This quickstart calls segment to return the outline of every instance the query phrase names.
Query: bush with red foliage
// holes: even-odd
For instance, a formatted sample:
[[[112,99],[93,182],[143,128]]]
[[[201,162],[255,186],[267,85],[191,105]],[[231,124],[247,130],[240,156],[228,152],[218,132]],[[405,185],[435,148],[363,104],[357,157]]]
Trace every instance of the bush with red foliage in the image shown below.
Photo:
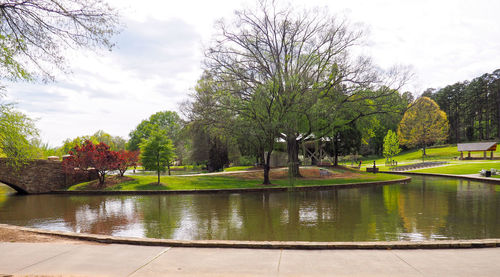
[[[105,177],[108,171],[118,169],[118,153],[114,151],[109,150],[109,146],[104,143],[94,144],[90,140],[86,140],[82,145],[77,145],[74,150],[69,152],[70,156],[64,159],[63,163],[63,167],[67,173],[73,173],[75,168],[85,171],[92,169],[97,170],[99,181],[99,186],[104,184]]]
[[[115,153],[117,153],[117,168],[119,172],[120,176],[123,176],[126,170],[130,167],[136,167],[138,162],[139,158],[140,151],[131,151],[121,150]]]

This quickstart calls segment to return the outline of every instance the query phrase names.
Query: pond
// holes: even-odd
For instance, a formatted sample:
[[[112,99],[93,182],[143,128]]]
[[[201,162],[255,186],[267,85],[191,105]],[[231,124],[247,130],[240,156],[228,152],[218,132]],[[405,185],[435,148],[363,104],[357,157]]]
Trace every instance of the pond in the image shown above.
[[[119,236],[177,239],[185,240],[194,239],[297,241],[378,241],[500,238],[500,186],[457,179],[413,176],[411,183],[368,187],[316,191],[257,193],[120,196],[20,195],[9,194],[0,186],[0,223],[46,229]]]

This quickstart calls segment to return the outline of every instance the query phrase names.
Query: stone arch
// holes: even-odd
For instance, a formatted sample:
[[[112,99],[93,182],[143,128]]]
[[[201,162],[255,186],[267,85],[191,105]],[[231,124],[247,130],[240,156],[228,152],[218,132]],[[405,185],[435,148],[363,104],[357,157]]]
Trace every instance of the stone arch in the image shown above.
[[[23,165],[18,168],[13,168],[8,161],[8,159],[2,158],[0,160],[0,182],[5,184],[14,189],[19,193],[29,194],[36,193],[46,193],[65,189],[74,184],[84,181],[92,180],[97,178],[96,174],[93,174],[86,172],[78,174],[67,175],[63,170],[61,161],[47,160],[32,160]]]
[[[28,192],[21,188],[22,187],[16,186],[16,185],[5,181],[0,179],[0,183],[5,185],[15,190],[17,193],[22,194],[28,194]]]

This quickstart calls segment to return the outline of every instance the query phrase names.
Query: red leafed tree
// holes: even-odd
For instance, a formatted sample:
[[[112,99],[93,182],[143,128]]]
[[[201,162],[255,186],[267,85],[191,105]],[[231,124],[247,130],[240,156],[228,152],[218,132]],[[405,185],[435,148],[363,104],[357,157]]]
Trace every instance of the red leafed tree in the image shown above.
[[[108,171],[117,169],[117,160],[118,155],[117,152],[109,150],[109,146],[104,143],[94,144],[90,140],[86,140],[82,145],[77,145],[74,150],[69,152],[70,156],[64,159],[63,166],[66,171],[70,173],[74,172],[75,168],[86,171],[94,168],[97,171],[99,180],[99,185],[104,185],[105,177]]]
[[[115,153],[117,153],[117,168],[119,172],[120,176],[123,176],[125,172],[129,167],[133,167],[137,166],[137,161],[138,163],[140,151],[131,151],[121,150]]]

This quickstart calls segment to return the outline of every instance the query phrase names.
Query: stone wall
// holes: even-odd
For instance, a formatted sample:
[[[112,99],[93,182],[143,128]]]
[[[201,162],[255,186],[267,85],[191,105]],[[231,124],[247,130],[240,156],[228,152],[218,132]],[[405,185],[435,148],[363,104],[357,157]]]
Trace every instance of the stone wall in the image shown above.
[[[61,161],[39,160],[34,160],[30,161],[25,165],[18,168],[14,168],[10,166],[7,159],[0,159],[0,182],[7,184],[19,192],[24,193],[45,193],[58,190],[63,190],[77,183],[93,180],[97,178],[95,171],[91,173],[85,172],[78,172],[75,174],[66,174],[63,170]]]

